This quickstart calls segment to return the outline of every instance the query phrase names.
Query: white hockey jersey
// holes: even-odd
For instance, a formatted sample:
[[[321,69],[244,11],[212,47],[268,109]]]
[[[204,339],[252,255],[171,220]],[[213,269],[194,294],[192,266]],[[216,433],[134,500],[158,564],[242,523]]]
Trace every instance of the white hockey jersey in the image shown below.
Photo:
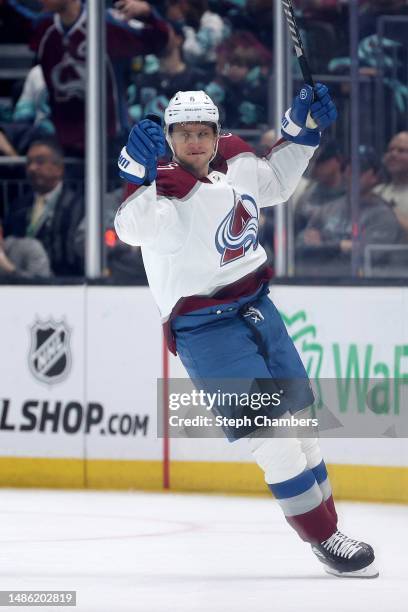
[[[176,163],[158,167],[157,179],[152,185],[139,187],[129,185],[129,195],[116,214],[115,228],[120,240],[131,245],[140,245],[150,287],[160,310],[163,321],[167,320],[176,304],[183,298],[191,296],[211,296],[225,286],[235,282],[260,268],[267,258],[265,251],[258,241],[259,212],[260,208],[286,202],[294,191],[314,152],[314,148],[282,141],[274,147],[267,158],[258,159],[249,145],[234,135],[228,134],[220,137],[217,157],[212,165],[215,169],[204,179],[198,179]]]

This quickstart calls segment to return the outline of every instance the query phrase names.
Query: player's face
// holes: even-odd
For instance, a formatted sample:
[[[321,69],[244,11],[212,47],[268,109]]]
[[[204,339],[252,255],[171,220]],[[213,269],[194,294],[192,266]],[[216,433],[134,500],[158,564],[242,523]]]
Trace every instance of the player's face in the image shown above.
[[[388,149],[384,157],[384,162],[387,169],[391,175],[406,176],[408,179],[408,132],[403,132],[394,137],[389,144]]]
[[[217,138],[214,128],[205,124],[197,123],[186,124],[178,124],[174,126],[171,136],[172,143],[174,148],[175,156],[178,162],[189,170],[193,174],[198,177],[207,176],[209,163],[214,154]]]

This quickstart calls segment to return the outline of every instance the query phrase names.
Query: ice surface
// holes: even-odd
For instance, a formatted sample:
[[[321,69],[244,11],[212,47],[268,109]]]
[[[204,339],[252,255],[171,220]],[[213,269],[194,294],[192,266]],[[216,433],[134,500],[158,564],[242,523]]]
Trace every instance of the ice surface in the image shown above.
[[[340,579],[326,575],[307,544],[303,543],[284,521],[279,508],[272,498],[132,492],[127,493],[62,491],[4,490],[0,490],[0,562],[1,590],[77,590],[77,608],[64,608],[86,612],[260,612],[268,611],[347,612],[406,612],[408,596],[406,558],[408,547],[407,527],[408,511],[406,506],[348,503],[338,504],[342,530],[351,536],[369,541],[376,549],[380,578],[376,580]],[[59,611],[61,607],[40,608]]]

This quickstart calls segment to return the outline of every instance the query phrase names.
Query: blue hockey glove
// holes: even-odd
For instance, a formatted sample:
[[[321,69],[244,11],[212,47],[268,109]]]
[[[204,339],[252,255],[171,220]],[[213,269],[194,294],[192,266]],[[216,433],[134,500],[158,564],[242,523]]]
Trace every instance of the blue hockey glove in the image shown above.
[[[312,118],[317,125],[320,131],[322,131],[331,125],[337,118],[337,110],[335,105],[331,98],[328,88],[324,85],[319,83],[315,85],[314,91],[315,95],[313,104],[311,105],[310,112]]]
[[[320,141],[320,131],[316,124],[310,122],[309,112],[310,112],[314,97],[314,89],[309,85],[304,85],[300,92],[294,99],[292,107],[287,110],[282,120],[281,128],[283,137],[287,140],[304,145],[316,147]]]
[[[325,85],[319,83],[313,88],[309,85],[305,85],[294,100],[292,108],[287,111],[282,121],[282,134],[285,139],[301,144],[312,146],[318,146],[320,139],[320,133],[334,122],[337,118],[337,110],[335,105],[330,96],[328,89]]]
[[[166,149],[164,133],[160,125],[149,119],[144,119],[134,126],[130,133],[126,147],[123,147],[118,162],[120,176],[129,182],[139,185],[146,184],[151,184],[155,179],[157,175],[157,162],[158,158],[164,155]]]

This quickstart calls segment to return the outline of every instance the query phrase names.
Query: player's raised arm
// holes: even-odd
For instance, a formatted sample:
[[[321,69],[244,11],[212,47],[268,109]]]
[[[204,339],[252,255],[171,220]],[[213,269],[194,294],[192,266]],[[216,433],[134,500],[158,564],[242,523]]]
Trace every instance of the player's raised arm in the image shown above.
[[[118,162],[120,176],[134,187],[131,194],[120,207],[115,218],[115,228],[119,238],[124,242],[133,245],[155,246],[159,249],[164,248],[172,249],[172,241],[160,242],[160,233],[173,224],[176,213],[171,202],[164,198],[157,199],[156,183],[158,159],[165,155],[165,140],[162,126],[147,118],[138,123],[132,128],[126,146],[122,149]]]
[[[304,85],[283,117],[281,126],[282,138],[272,149],[265,159],[259,162],[258,169],[262,206],[269,206],[287,201],[295,190],[317,146],[319,145],[322,131],[330,126],[337,119],[337,110],[326,86],[319,83],[313,88],[308,85]]]
[[[165,142],[164,133],[160,125],[147,118],[136,124],[132,129],[129,136],[127,144],[122,150],[118,162],[120,176],[129,182],[138,185],[150,185],[155,179],[157,175],[157,160],[165,154]]]

